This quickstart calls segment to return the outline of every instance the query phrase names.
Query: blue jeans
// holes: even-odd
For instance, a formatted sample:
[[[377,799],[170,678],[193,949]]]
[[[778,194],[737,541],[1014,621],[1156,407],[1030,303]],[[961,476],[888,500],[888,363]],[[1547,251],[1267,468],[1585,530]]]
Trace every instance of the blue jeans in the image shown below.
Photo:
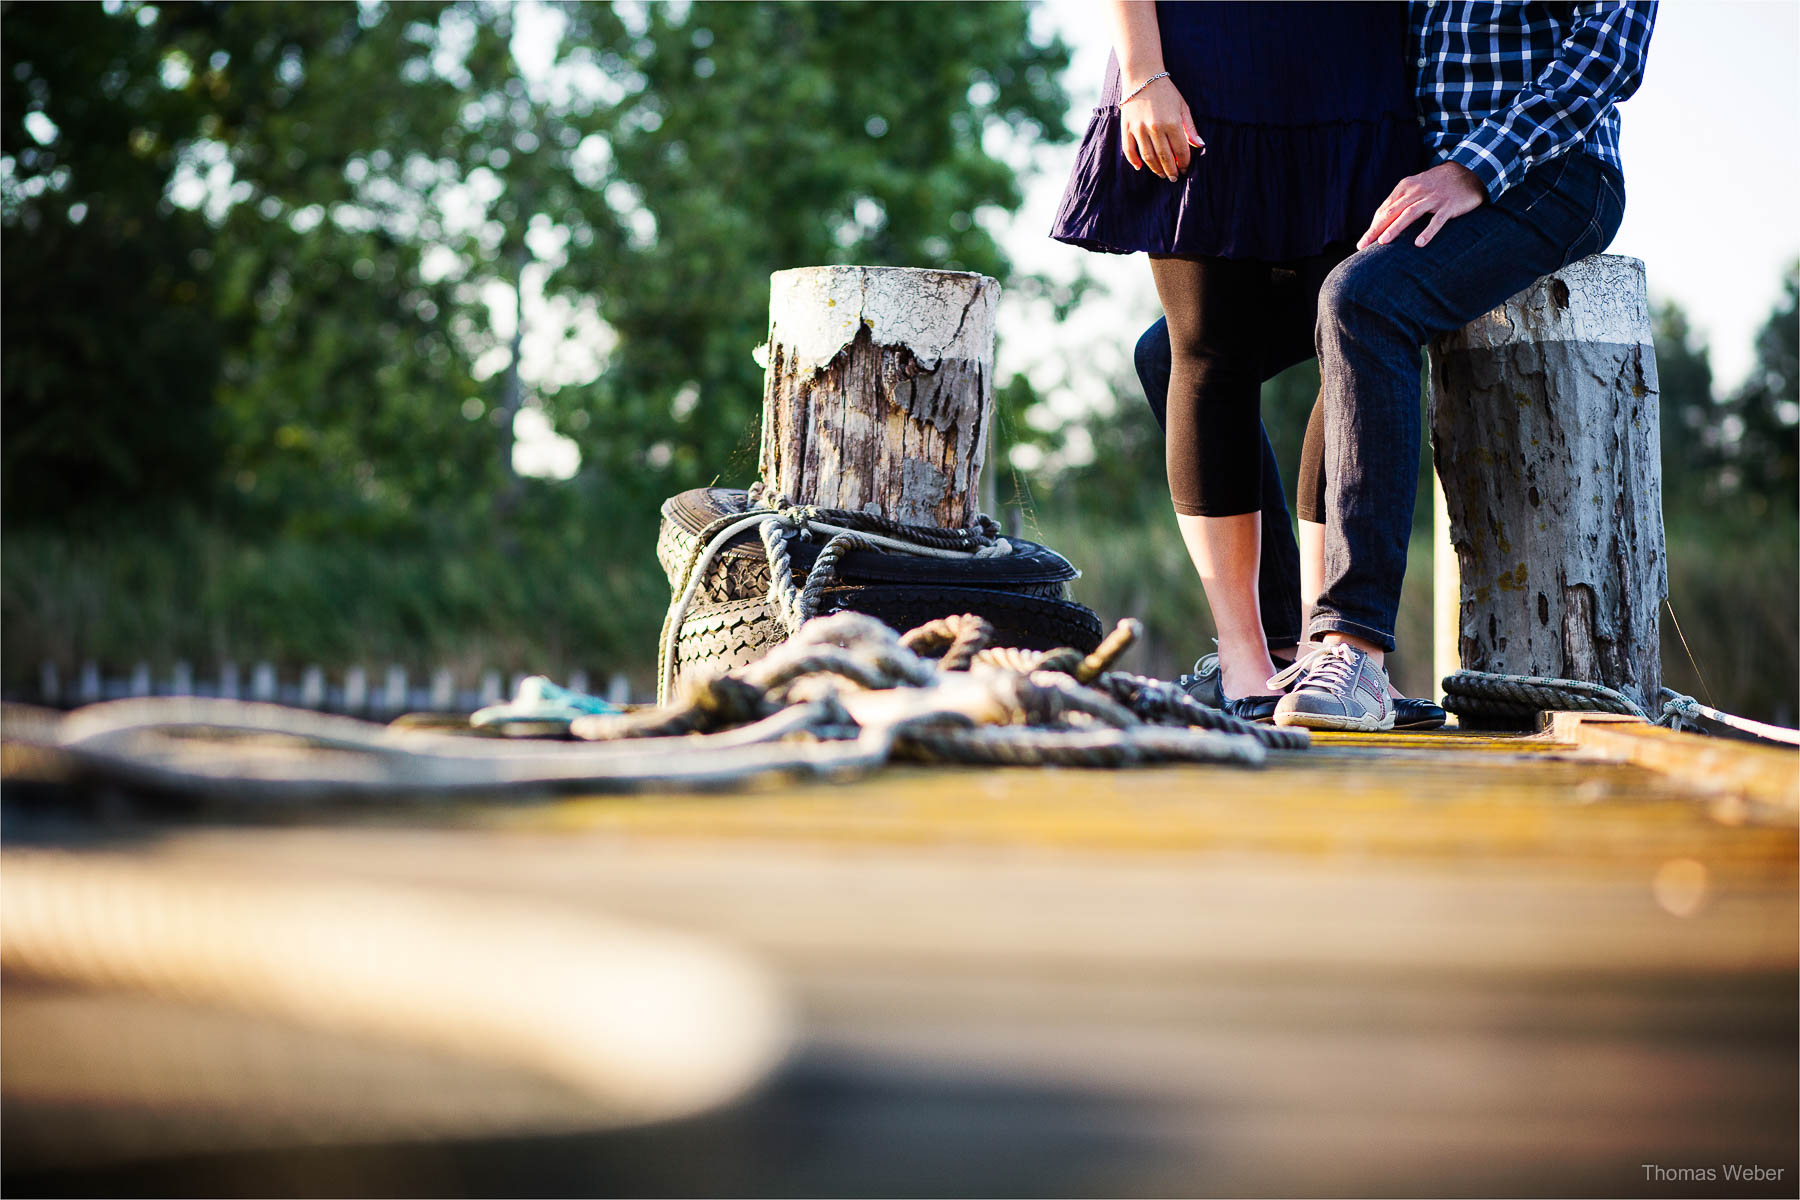
[[[1332,271],[1321,290],[1316,332],[1325,420],[1325,584],[1306,633],[1311,640],[1333,631],[1352,634],[1391,651],[1412,526],[1420,441],[1420,349],[1430,338],[1461,327],[1552,272],[1604,249],[1616,232],[1625,207],[1622,181],[1612,167],[1576,150],[1537,166],[1496,201],[1448,222],[1424,249],[1412,245],[1424,220],[1390,243],[1356,252]]]

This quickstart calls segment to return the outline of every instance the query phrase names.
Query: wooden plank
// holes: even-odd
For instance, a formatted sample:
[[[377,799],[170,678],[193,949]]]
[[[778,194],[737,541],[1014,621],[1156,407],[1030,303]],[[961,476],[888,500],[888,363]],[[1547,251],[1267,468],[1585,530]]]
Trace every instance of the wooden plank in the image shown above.
[[[1800,751],[1730,739],[1678,732],[1648,724],[1635,718],[1561,711],[1551,715],[1550,736],[1557,741],[1605,756],[1610,760],[1651,769],[1709,798],[1739,797],[1761,818],[1800,821]]]
[[[752,1102],[711,1120],[630,1138],[536,1139],[523,1157],[495,1144],[453,1146],[456,1186],[494,1195],[532,1186],[580,1194],[604,1178],[635,1194],[1642,1194],[1641,1164],[1748,1161],[1793,1172],[1800,853],[1791,825],[1721,811],[1717,791],[1552,735],[1326,736],[1259,769],[1190,766],[1131,771],[898,769],[851,784],[773,785],[713,796],[662,794],[318,812],[302,825],[156,823],[113,851],[151,857],[174,873],[387,888],[621,916],[742,947],[774,970],[800,1013],[799,1047],[790,1068]],[[383,1147],[377,1160],[320,1150],[306,1179],[292,1153],[163,1167],[159,1191],[235,1168],[249,1191],[392,1190],[392,1178],[431,1178],[432,1150]],[[331,1065],[378,1062],[320,1053],[318,1086],[344,1086]],[[34,1115],[80,1136],[92,1131],[73,1110]],[[240,1036],[185,1014],[193,1038]],[[33,1112],[7,1104],[8,1135]],[[132,1029],[175,1018],[143,1011]]]

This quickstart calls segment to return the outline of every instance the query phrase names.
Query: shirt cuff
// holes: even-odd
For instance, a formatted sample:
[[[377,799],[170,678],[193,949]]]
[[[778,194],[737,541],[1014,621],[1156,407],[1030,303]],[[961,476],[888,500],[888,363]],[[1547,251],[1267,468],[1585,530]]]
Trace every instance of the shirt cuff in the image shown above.
[[[1465,139],[1449,152],[1447,159],[1472,171],[1478,178],[1487,194],[1489,201],[1496,201],[1510,185],[1506,168],[1490,149],[1471,136]]]

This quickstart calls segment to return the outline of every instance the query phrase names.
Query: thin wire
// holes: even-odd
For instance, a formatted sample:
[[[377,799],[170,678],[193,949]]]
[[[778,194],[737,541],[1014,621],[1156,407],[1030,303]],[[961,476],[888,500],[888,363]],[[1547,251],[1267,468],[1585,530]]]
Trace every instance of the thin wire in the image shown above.
[[[1717,707],[1715,700],[1682,631],[1671,602],[1665,597],[1664,602],[1685,652],[1706,696],[1708,705],[1712,707]]]
[[[1012,478],[1013,491],[1012,502],[1020,514],[1021,522],[1029,531],[1032,538],[1042,542],[1043,536],[1030,483],[1024,472],[1012,464],[1009,457],[1004,466]],[[1002,407],[996,411],[1007,439],[1008,449],[1017,443],[1017,422],[1009,409]]]
[[[1023,472],[1009,464],[1014,486],[1013,501],[1016,510],[1020,513],[1022,525],[1028,529],[1033,539],[1042,540],[1044,536],[1039,520],[1034,497],[1028,479]]]

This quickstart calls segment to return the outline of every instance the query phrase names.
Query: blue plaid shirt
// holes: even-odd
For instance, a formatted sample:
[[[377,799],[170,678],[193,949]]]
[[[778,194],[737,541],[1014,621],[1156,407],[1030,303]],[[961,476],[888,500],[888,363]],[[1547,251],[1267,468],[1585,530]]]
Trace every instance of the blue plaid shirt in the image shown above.
[[[1641,80],[1657,5],[1653,2],[1604,2],[1593,3],[1415,2],[1409,5],[1411,42],[1418,71],[1416,98],[1426,143],[1439,160],[1455,162],[1475,172],[1493,200],[1519,181],[1532,166],[1578,148],[1621,170],[1617,103],[1635,92]]]

